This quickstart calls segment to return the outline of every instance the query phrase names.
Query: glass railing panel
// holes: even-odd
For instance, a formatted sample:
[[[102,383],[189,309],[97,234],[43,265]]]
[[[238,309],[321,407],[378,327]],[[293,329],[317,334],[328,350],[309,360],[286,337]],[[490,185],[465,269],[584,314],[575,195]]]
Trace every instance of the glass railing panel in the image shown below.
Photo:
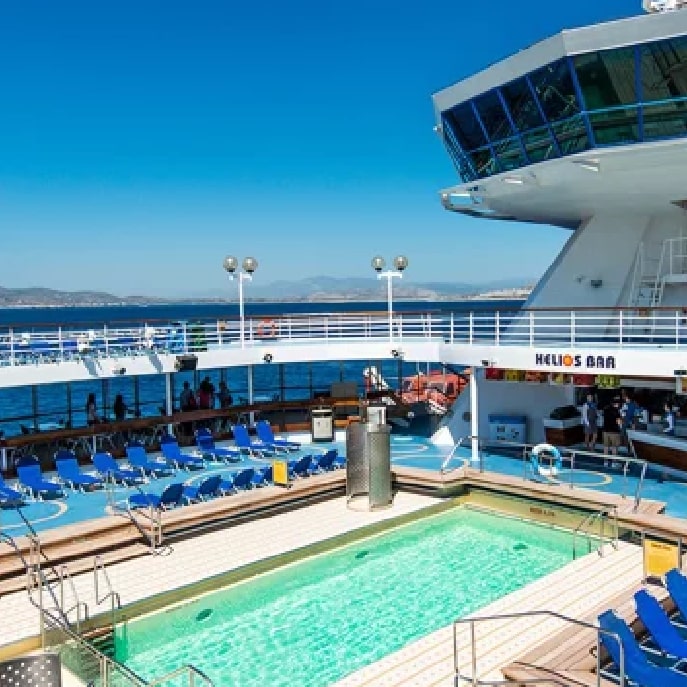
[[[595,140],[598,145],[619,145],[639,142],[638,107],[628,107],[626,108],[616,108],[609,110],[590,113],[589,118],[592,127]]]
[[[643,107],[644,125],[644,140],[650,140],[687,136],[687,101],[680,100],[650,104]]]
[[[576,115],[565,120],[552,124],[552,128],[557,140],[563,155],[569,155],[587,150],[591,147],[584,119],[582,115]]]
[[[541,127],[522,135],[522,139],[528,158],[533,163],[539,162],[554,158],[558,155],[555,144],[548,127]]]
[[[517,138],[512,138],[505,140],[494,143],[497,159],[501,170],[506,171],[521,168],[527,164],[520,142]]]

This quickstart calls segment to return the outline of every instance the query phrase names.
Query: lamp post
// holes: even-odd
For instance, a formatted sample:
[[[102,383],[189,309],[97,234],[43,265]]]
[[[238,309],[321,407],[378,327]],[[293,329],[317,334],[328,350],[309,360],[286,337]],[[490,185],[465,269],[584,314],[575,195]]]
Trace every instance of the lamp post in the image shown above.
[[[387,278],[387,283],[388,318],[389,320],[389,340],[393,342],[393,302],[392,281],[394,277],[402,278],[403,271],[408,267],[409,261],[405,256],[401,255],[394,258],[393,263],[395,270],[390,270],[384,271],[385,261],[381,256],[375,256],[371,263],[373,268],[377,273],[377,279]]]
[[[223,266],[229,275],[230,280],[238,279],[239,285],[239,307],[240,329],[240,342],[242,349],[245,345],[244,338],[245,329],[244,318],[243,281],[245,280],[251,281],[253,273],[257,270],[258,264],[257,260],[252,257],[246,257],[242,262],[242,271],[237,271],[239,266],[237,258],[233,256],[226,256],[223,262]]]

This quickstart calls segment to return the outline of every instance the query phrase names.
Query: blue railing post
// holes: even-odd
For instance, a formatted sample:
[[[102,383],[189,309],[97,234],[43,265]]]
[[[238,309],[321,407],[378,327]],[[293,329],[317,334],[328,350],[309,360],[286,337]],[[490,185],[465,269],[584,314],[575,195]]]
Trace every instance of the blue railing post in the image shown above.
[[[13,328],[9,328],[10,346],[10,364],[15,366],[15,361],[14,338],[14,332]]]
[[[618,326],[619,334],[619,346],[622,347],[623,343],[623,326],[624,328],[623,312],[621,309],[619,312],[619,322]]]
[[[454,342],[454,314],[452,311],[450,314],[450,334],[449,339],[451,344],[455,343]]]
[[[469,344],[473,344],[474,336],[474,314],[472,310],[469,314],[469,337],[468,335]]]
[[[529,313],[529,343],[530,347],[534,347],[534,314],[531,310]]]
[[[500,337],[500,312],[496,310],[495,317],[495,345],[497,346],[499,345]]]

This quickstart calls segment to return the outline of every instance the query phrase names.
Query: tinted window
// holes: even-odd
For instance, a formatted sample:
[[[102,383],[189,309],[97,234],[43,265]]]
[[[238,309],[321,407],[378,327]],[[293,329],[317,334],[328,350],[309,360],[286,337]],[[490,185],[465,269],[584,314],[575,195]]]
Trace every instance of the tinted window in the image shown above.
[[[581,55],[574,58],[575,68],[585,104],[587,110],[599,109],[627,104],[635,104],[637,100],[635,80],[635,70],[634,49],[630,47]]]
[[[544,122],[540,112],[525,78],[521,78],[503,87],[501,91],[506,104],[510,111],[514,124],[519,131],[523,131],[541,126]]]
[[[469,102],[460,105],[445,113],[445,119],[447,124],[451,128],[462,147],[468,150],[482,146],[487,143],[486,139],[478,121]]]
[[[513,132],[497,93],[493,91],[477,98],[475,102],[477,111],[490,139],[495,140],[501,139],[510,136]]]
[[[642,96],[644,102],[687,96],[687,38],[683,37],[644,45],[640,49]]]
[[[550,121],[568,118],[580,110],[575,93],[572,79],[566,60],[561,60],[534,72],[531,76],[531,81],[544,114]]]

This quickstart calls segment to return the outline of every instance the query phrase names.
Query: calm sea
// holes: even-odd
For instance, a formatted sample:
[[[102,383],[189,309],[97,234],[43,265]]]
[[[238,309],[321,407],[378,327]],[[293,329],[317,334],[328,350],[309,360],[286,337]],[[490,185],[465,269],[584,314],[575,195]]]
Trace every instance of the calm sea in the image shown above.
[[[147,375],[136,377],[120,377],[104,380],[0,389],[0,428],[8,437],[20,433],[22,424],[32,429],[49,422],[71,422],[72,426],[85,425],[85,401],[89,393],[95,393],[100,414],[110,418],[115,396],[121,393],[127,405],[141,415],[158,415],[165,402],[164,376],[160,375]],[[122,326],[138,322],[154,323],[226,319],[238,316],[238,303],[223,304],[175,304],[135,306],[0,309],[0,328],[14,327],[22,331],[34,331],[59,326]],[[279,365],[262,365],[253,368],[253,383],[255,398],[279,398],[286,400],[309,398],[328,389],[332,382],[349,381],[358,383],[360,394],[363,389],[363,370],[372,365],[378,368],[391,386],[396,387],[402,377],[431,369],[430,365],[387,360],[383,361],[361,361],[319,362]],[[335,303],[245,303],[245,317],[276,317],[288,313],[385,312],[386,302],[356,302]],[[394,301],[394,310],[398,312],[449,312],[460,313],[489,310],[517,310],[523,303],[519,300],[490,300],[486,301],[429,302],[411,301]],[[248,396],[248,372],[246,368],[229,368],[224,370],[177,373],[173,375],[173,392],[177,399],[184,381],[189,381],[196,389],[202,376],[209,374],[216,387],[221,378],[227,382],[236,404]]]

